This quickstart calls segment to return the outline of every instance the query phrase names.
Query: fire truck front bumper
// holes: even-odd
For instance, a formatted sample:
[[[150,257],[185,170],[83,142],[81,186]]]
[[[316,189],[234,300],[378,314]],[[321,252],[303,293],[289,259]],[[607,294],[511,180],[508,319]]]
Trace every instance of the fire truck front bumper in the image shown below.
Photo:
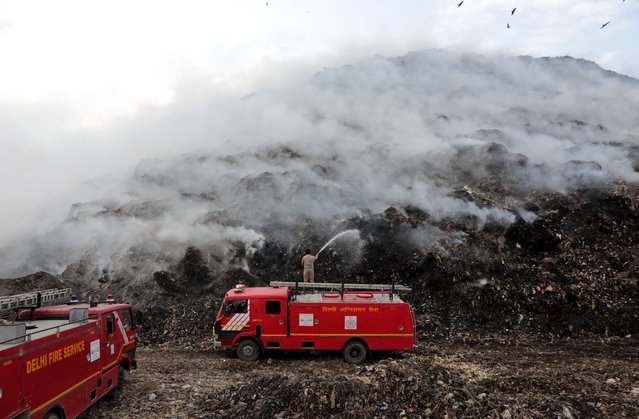
[[[218,340],[218,336],[216,335],[214,335],[214,349],[216,349],[217,350],[222,348],[222,343]]]

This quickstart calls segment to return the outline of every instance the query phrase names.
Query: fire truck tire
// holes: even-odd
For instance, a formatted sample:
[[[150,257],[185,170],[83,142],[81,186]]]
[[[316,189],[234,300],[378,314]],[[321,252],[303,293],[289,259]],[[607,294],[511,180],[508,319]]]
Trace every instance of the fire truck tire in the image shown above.
[[[62,419],[62,418],[58,412],[56,411],[50,411],[42,418],[45,419]]]
[[[258,343],[251,339],[245,339],[238,343],[236,350],[237,355],[240,360],[245,361],[256,361],[260,357],[261,353]]]
[[[121,364],[118,368],[118,387],[122,387],[123,383],[124,385],[126,375],[124,367]]]
[[[125,378],[126,376],[124,367],[120,364],[118,367],[118,382],[116,386],[112,389],[108,395],[108,399],[112,399],[118,397],[121,393],[125,382]]]
[[[344,346],[343,353],[343,357],[348,363],[355,364],[360,364],[366,360],[367,354],[367,350],[365,346],[362,342],[356,341],[351,341]]]

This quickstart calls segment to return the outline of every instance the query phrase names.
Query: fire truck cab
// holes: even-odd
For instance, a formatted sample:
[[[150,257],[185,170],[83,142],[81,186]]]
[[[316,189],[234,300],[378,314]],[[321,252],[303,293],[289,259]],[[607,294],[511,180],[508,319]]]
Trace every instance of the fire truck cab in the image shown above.
[[[0,323],[0,418],[74,418],[105,395],[119,390],[125,378],[125,371],[136,368],[136,328],[134,314],[129,304],[115,303],[111,297],[104,302],[82,303],[72,301],[68,304],[40,307],[40,303],[34,306],[22,305],[13,308],[16,313],[14,321]],[[0,297],[0,301],[17,301],[22,296]],[[51,291],[67,291],[71,290],[46,290]]]
[[[411,291],[408,287],[399,285],[275,282],[269,287],[245,287],[241,284],[227,292],[216,319],[214,327],[215,348],[234,348],[240,360],[257,360],[266,350],[290,350],[311,351],[340,350],[347,362],[356,364],[363,363],[370,351],[383,350],[413,350],[415,341],[415,324],[413,312],[409,304],[396,295],[394,291]]]

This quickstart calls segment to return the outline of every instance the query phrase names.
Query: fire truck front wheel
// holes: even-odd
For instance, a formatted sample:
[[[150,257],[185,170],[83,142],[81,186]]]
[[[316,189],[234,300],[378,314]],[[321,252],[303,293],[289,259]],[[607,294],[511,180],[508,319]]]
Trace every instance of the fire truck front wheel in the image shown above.
[[[53,411],[49,411],[44,417],[44,419],[62,419],[63,416],[61,416],[60,412],[56,410],[51,410]]]
[[[260,357],[261,353],[259,345],[254,340],[250,339],[245,339],[238,343],[236,350],[237,355],[240,360],[245,361],[256,361]]]
[[[107,395],[106,398],[111,400],[117,397],[119,397],[122,392],[126,377],[126,373],[124,368],[121,364],[117,367],[118,369],[118,382]]]
[[[353,364],[360,364],[366,360],[367,354],[367,350],[365,346],[362,342],[358,341],[351,341],[344,346],[343,352],[343,356],[346,362]]]

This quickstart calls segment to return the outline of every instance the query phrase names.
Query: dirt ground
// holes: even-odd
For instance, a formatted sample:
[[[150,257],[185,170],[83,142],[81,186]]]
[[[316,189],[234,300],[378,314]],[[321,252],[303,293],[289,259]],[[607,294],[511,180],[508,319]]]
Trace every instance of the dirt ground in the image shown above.
[[[270,353],[255,363],[242,362],[229,353],[216,352],[210,349],[188,350],[156,346],[139,347],[138,356],[139,368],[128,376],[123,392],[116,399],[100,401],[81,418],[210,417],[274,417],[278,418],[335,417],[438,417],[472,417],[517,418],[523,417],[602,418],[639,418],[639,342],[633,337],[598,338],[593,336],[556,340],[486,337],[459,336],[451,339],[421,343],[414,353],[378,353],[361,366],[348,365],[335,353],[306,354],[292,353]]]

